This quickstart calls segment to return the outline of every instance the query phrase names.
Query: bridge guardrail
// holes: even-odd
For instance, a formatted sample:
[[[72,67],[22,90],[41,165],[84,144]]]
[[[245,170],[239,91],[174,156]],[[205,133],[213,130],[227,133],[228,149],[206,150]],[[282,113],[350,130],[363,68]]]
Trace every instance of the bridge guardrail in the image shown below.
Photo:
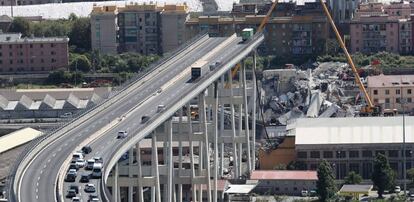
[[[27,156],[42,142],[55,134],[61,131],[58,129],[63,129],[74,122],[79,118],[84,117],[91,112],[109,102],[108,101],[117,96],[130,87],[142,78],[143,78],[152,72],[159,66],[167,62],[184,50],[187,47],[193,44],[207,35],[205,33],[201,33],[185,43],[178,48],[176,50],[166,54],[167,55],[158,61],[152,64],[142,72],[137,74],[127,82],[124,82],[121,86],[120,90],[116,90],[116,93],[111,97],[100,102],[93,107],[82,110],[75,115],[68,121],[64,123],[49,133],[41,136],[37,138],[29,143],[21,154],[16,160],[16,161],[9,171],[9,174],[6,180],[6,190],[8,197],[9,201],[17,201],[16,196],[15,189],[14,187],[19,165],[20,165]],[[63,134],[67,132],[66,130]]]
[[[110,197],[111,195],[106,185],[106,174],[108,171],[108,176],[110,171],[106,170],[107,171],[103,170],[105,172],[102,172],[103,174],[100,185],[101,195],[103,201],[111,201]],[[161,116],[160,114],[156,114],[156,115],[151,117],[146,123],[146,125],[148,125],[152,124],[155,120]],[[118,148],[112,148],[109,156],[114,157],[118,151],[120,149]],[[202,79],[198,82],[202,83],[205,82],[211,78],[206,75],[204,75]],[[135,135],[128,135],[123,141],[123,142],[127,142],[131,140],[131,139],[135,137]],[[174,99],[169,103],[173,103],[182,101],[182,97],[177,97]],[[165,106],[168,110],[164,111],[164,113],[166,113],[170,111],[172,105],[173,106],[177,104],[170,104]],[[256,39],[261,37],[264,35],[262,34],[258,35],[257,35],[247,43],[250,43]],[[191,87],[191,91],[190,89],[189,92],[193,92],[196,88],[200,88],[199,87],[198,85],[195,85]],[[137,134],[137,131],[142,131],[142,128],[137,128],[130,134]],[[216,68],[213,72],[217,72],[220,68]],[[104,165],[110,165],[110,162],[109,162]],[[230,62],[228,61],[223,61],[223,63]],[[230,61],[234,60],[234,58],[231,58]],[[173,111],[171,115],[174,113]],[[107,169],[111,169],[109,167]]]

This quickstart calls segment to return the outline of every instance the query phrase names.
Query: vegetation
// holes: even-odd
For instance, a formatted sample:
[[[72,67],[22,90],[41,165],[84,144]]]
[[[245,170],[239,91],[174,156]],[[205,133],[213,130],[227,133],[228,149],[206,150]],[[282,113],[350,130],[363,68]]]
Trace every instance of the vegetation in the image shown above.
[[[331,165],[325,160],[323,160],[319,165],[317,170],[318,180],[316,184],[317,189],[316,191],[321,202],[329,201],[332,197],[334,197],[337,190],[335,183],[335,180],[334,175],[332,171]]]
[[[72,13],[68,20],[63,19],[59,20],[47,20],[40,22],[32,22],[23,18],[18,17],[14,18],[9,28],[9,32],[21,32],[23,37],[28,37],[32,36],[39,37],[60,37],[67,36],[70,38],[69,45],[74,52],[83,53],[91,51],[90,26],[90,18],[79,18]]]
[[[375,159],[374,162],[374,168],[372,176],[372,180],[377,190],[378,194],[378,198],[383,198],[383,194],[386,189],[392,189],[394,184],[395,184],[395,175],[389,164],[387,157],[385,155],[378,153],[380,154],[377,154]]]
[[[345,178],[345,184],[360,184],[362,181],[362,177],[360,175],[353,171],[349,172],[347,176]]]
[[[306,164],[304,162],[300,161],[291,161],[287,166],[287,170],[306,170]]]
[[[410,188],[414,188],[414,168],[409,169],[407,170],[407,174],[408,180],[410,180],[409,186]]]

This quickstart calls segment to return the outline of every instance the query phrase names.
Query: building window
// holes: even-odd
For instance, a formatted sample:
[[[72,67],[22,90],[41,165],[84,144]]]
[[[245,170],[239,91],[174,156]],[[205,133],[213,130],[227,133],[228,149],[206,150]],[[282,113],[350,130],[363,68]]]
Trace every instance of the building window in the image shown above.
[[[362,157],[372,157],[372,151],[368,150],[364,150],[366,151],[362,151]]]
[[[52,43],[52,44],[49,45],[53,48],[54,46],[55,48],[55,44]]]
[[[378,103],[378,99],[375,98],[374,101],[374,103]]]
[[[385,151],[383,150],[377,150],[376,152],[375,150],[375,155],[381,154],[385,155]]]
[[[400,94],[400,89],[397,89],[396,92],[397,95]]]
[[[30,48],[33,48],[33,44],[30,44]]]
[[[3,64],[2,61],[3,60],[0,60],[0,64]]]
[[[399,155],[399,151],[397,150],[389,150],[388,152],[388,156],[391,157],[397,158]]]
[[[310,153],[310,157],[313,158],[320,158],[320,152],[318,151],[311,151]]]
[[[307,152],[305,151],[301,151],[303,152],[298,152],[297,155],[298,158],[307,158]]]
[[[407,98],[407,102],[410,103],[412,102],[412,98]]]
[[[386,98],[385,101],[385,103],[389,104],[390,103],[390,99],[388,98]]]
[[[353,171],[357,173],[359,173],[359,163],[350,163],[349,166],[349,171]]]
[[[21,44],[18,46],[21,48],[23,48],[23,45]]]
[[[43,44],[40,44],[40,47],[43,48]]]
[[[379,94],[378,93],[378,90],[374,90],[373,93],[375,95]]]
[[[12,47],[12,45],[9,45],[10,50]]]
[[[11,51],[9,54],[9,56],[12,56],[13,55]]]
[[[349,157],[352,158],[359,158],[359,151],[349,151]]]
[[[346,152],[344,151],[337,151],[336,154],[336,158],[346,158]]]
[[[12,64],[13,64],[13,60],[10,60],[9,63]]]
[[[396,98],[396,103],[400,103],[401,99],[400,101],[400,98]]]
[[[323,158],[333,158],[333,152],[331,151],[324,151],[323,154]]]
[[[385,90],[385,94],[388,95],[390,94],[390,91],[389,90]]]

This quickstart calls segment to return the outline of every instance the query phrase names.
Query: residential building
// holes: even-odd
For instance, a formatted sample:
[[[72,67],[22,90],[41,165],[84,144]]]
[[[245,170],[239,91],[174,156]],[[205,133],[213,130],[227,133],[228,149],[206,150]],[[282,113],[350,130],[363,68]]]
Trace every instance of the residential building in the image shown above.
[[[117,53],[118,44],[117,43],[117,33],[118,29],[117,22],[117,18],[118,10],[116,6],[107,6],[97,7],[97,6],[93,8],[91,15],[91,33],[92,50],[98,50],[102,53],[107,54],[113,54]]]
[[[161,12],[161,45],[163,53],[171,51],[175,49],[181,45],[185,42],[185,23],[189,17],[188,13],[188,9],[187,5],[183,4],[184,5],[164,5],[163,9]]]
[[[316,190],[316,182],[318,179],[316,171],[307,171],[285,170],[255,170],[251,172],[250,177],[251,180],[257,180],[258,183],[254,191],[256,193],[262,194],[279,195],[300,196],[302,190],[308,190],[306,191]]]
[[[49,72],[61,68],[67,68],[68,64],[68,44],[69,38],[65,37],[23,38],[22,38],[20,33],[9,33],[7,34],[0,34],[0,74],[11,74],[29,72]]]
[[[119,12],[118,16],[119,36],[119,52],[137,52],[145,55],[154,54],[162,54],[161,47],[160,22],[160,9],[155,4],[143,5],[134,4],[132,5],[128,5],[122,8],[118,8]]]
[[[167,5],[159,6],[155,4],[130,4],[123,7],[112,6],[94,7],[91,16],[91,28],[92,48],[100,51],[104,53],[131,52],[137,52],[144,55],[155,54],[161,54],[173,50],[185,42],[185,22],[188,17],[188,8],[186,4],[178,5]]]
[[[396,109],[400,112],[403,112],[401,98],[404,102],[404,110],[407,112],[414,112],[414,101],[413,103],[414,95],[414,75],[379,75],[377,76],[371,76],[367,77],[367,87],[368,93],[375,104],[379,104],[385,109]]]
[[[383,51],[398,53],[399,51],[399,43],[400,45],[399,36],[400,20],[396,19],[391,19],[387,14],[383,14],[379,15],[363,15],[353,20],[350,25],[351,53],[359,52],[368,53],[373,53]]]
[[[5,6],[18,5],[34,5],[41,4],[58,3],[62,1],[52,0],[10,0],[12,1],[6,0],[0,0],[0,6]]]
[[[404,151],[406,158],[406,169],[414,168],[414,134],[411,129],[414,125],[414,117],[405,116],[405,130],[406,150],[402,151],[403,137],[403,130],[402,117],[355,117],[333,118],[311,118],[297,119],[292,128],[295,135],[295,147],[297,154],[297,161],[304,162],[309,170],[316,170],[322,159],[324,159],[331,163],[337,179],[343,179],[351,171],[358,173],[366,181],[370,181],[373,170],[375,156],[379,153],[386,155],[388,159],[390,166],[396,173],[397,180],[402,180],[404,163],[403,165]]]
[[[338,24],[343,23],[349,21],[354,17],[354,13],[358,6],[361,2],[361,0],[334,0],[329,0],[327,2],[333,16],[334,21]]]
[[[266,54],[272,54],[278,56],[298,56],[311,55],[317,53],[324,53],[326,50],[326,40],[328,37],[329,31],[326,17],[322,16],[307,16],[294,15],[287,17],[271,17],[265,27],[265,39],[264,46],[260,49]],[[228,36],[236,32],[236,33],[240,34],[243,29],[249,27],[257,28],[264,17],[264,15],[246,15],[248,16],[238,18],[234,17],[214,16],[202,16],[190,19],[186,22],[186,38],[189,39],[201,32],[207,32],[213,36]]]

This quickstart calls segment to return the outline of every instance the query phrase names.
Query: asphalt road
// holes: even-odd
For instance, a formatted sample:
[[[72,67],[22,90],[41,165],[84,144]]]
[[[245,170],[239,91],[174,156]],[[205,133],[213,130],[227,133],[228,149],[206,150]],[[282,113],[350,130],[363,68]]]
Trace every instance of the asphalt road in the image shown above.
[[[156,109],[158,105],[164,105],[168,107],[190,93],[194,86],[199,85],[198,81],[193,83],[189,82],[191,74],[189,67],[201,58],[208,61],[204,66],[202,72],[202,77],[208,77],[211,73],[208,68],[209,64],[218,61],[226,62],[236,56],[236,54],[245,48],[240,38],[232,38],[226,46],[220,47],[227,38],[210,38],[204,42],[195,43],[190,46],[168,62],[158,67],[156,71],[160,71],[155,76],[141,85],[135,88],[123,98],[116,100],[112,100],[114,103],[94,116],[70,130],[54,141],[42,149],[38,154],[33,157],[28,165],[20,165],[25,167],[23,175],[18,184],[19,189],[18,194],[19,201],[39,201],[43,202],[48,201],[53,201],[57,198],[56,193],[56,189],[62,185],[56,184],[60,172],[67,173],[64,165],[65,161],[70,158],[71,154],[87,141],[94,151],[84,158],[87,159],[97,156],[103,157],[104,163],[111,158],[114,151],[119,151],[119,148],[127,143],[128,138],[117,140],[116,136],[119,130],[133,131],[129,135],[138,135],[137,131],[147,127],[147,123],[141,124],[141,117],[144,115],[157,118],[164,112],[157,113]],[[76,184],[81,186],[80,195],[85,202],[88,195],[83,191],[84,183],[79,183],[80,173],[88,171],[80,170],[75,183],[64,183],[60,194],[65,195],[67,190],[67,186],[71,184]],[[100,134],[97,135],[96,139],[89,139],[98,131],[110,124],[117,122],[114,126]],[[98,193],[99,180],[93,180],[90,182],[96,185]],[[141,132],[139,138],[144,138],[143,134]],[[156,93],[160,88],[162,88],[162,92]]]
[[[164,70],[159,75],[135,89],[123,99],[117,100],[108,108],[73,129],[46,147],[32,159],[31,163],[27,166],[24,174],[19,184],[18,200],[27,202],[38,201],[44,202],[47,201],[55,201],[56,197],[56,179],[64,161],[76,148],[80,144],[91,135],[112,121],[117,119],[126,113],[144,99],[151,96],[166,82],[173,78],[176,74],[195,62],[200,57],[208,52],[223,41],[226,38],[211,38],[203,43],[196,43],[186,49],[191,51],[179,55],[171,60],[176,60],[167,66],[163,65],[157,68],[157,70]],[[126,128],[137,120],[127,119],[119,123],[118,128]],[[113,138],[109,138],[111,142],[115,142]],[[104,145],[97,141],[97,145]],[[97,148],[93,144],[92,148]]]

